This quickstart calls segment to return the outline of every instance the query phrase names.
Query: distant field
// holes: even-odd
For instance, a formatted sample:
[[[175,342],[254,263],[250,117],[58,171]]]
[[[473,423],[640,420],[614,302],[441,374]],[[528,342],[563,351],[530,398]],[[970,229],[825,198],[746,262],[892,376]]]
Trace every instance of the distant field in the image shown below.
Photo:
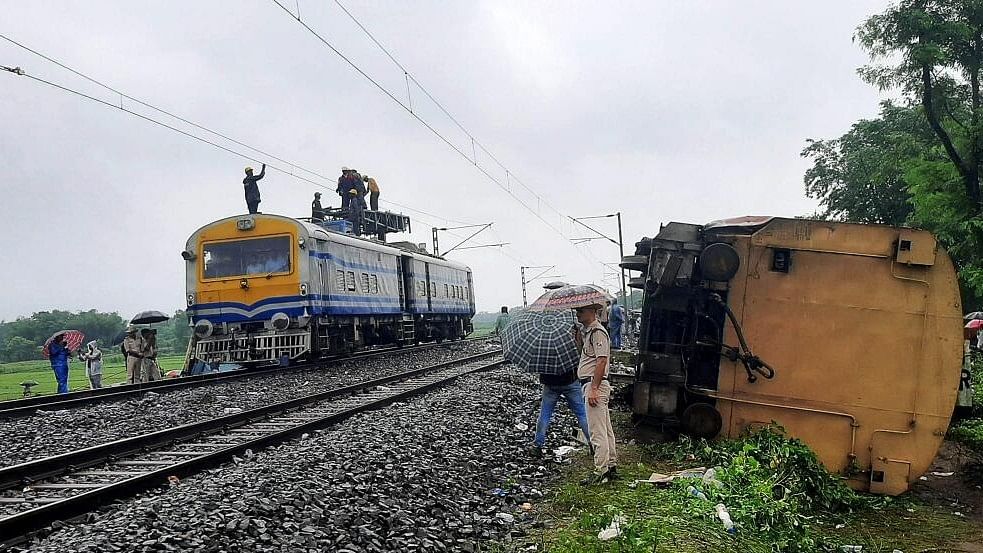
[[[39,383],[31,389],[38,394],[53,394],[57,390],[53,372],[48,361],[26,361],[22,362],[0,364],[0,400],[16,399],[22,397],[23,387],[19,383],[32,380]],[[103,387],[123,382],[126,378],[126,371],[121,355],[107,356],[103,369]],[[83,362],[71,361],[69,368],[69,389],[72,391],[90,388]],[[158,363],[165,372],[183,367],[184,355],[158,357]]]

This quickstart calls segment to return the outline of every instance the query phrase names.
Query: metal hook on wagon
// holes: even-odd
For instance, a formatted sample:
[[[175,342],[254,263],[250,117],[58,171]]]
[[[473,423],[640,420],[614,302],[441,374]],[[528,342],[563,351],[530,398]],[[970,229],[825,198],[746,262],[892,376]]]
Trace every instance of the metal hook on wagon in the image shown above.
[[[721,344],[723,355],[732,361],[740,360],[745,368],[749,382],[754,383],[758,378],[755,372],[767,379],[772,379],[775,375],[775,370],[768,364],[757,356],[753,354],[745,339],[742,328],[728,305],[724,302],[719,294],[710,294],[710,299],[722,307],[733,326],[741,348],[736,348],[732,346]]]

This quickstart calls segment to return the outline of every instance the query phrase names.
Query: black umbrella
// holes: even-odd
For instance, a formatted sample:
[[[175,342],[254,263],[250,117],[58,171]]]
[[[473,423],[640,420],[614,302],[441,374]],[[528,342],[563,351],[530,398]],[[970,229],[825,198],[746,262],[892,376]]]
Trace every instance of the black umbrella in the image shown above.
[[[151,324],[165,321],[170,319],[169,316],[159,311],[153,310],[143,311],[134,316],[131,320],[131,324]]]

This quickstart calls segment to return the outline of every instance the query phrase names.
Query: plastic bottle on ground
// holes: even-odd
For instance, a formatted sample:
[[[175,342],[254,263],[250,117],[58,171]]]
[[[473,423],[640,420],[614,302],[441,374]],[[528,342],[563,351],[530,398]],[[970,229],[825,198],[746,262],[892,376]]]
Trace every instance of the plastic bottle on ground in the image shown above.
[[[711,486],[715,488],[719,488],[724,485],[716,478],[716,470],[713,468],[709,468],[704,474],[702,479],[705,486]]]
[[[686,491],[691,495],[700,499],[705,500],[709,499],[703,492],[691,485],[686,488]]]
[[[737,533],[733,522],[727,510],[725,505],[721,503],[716,505],[715,508],[717,516],[721,521],[725,529],[728,533],[732,534]]]

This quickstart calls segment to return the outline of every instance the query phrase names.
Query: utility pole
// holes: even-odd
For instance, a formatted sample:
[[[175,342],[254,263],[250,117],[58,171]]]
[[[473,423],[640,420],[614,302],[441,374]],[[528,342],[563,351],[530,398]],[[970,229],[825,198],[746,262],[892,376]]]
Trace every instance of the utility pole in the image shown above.
[[[619,246],[619,265],[624,256],[621,215],[620,211],[613,214],[575,218],[568,217],[574,222],[586,228],[597,235],[601,238],[605,239]],[[618,240],[609,237],[583,222],[583,220],[603,218],[609,218],[616,217],[618,222]],[[626,270],[621,268],[621,276],[620,280],[622,297],[627,310],[631,307],[629,298],[626,292]],[[594,237],[579,239],[574,239],[574,242],[584,242],[597,239]]]
[[[535,281],[547,272],[553,269],[555,265],[549,266],[520,266],[520,271],[522,290],[523,305],[524,307],[528,305],[527,298],[527,291],[526,287],[528,283]],[[526,278],[526,269],[545,269],[536,276],[528,280]]]

